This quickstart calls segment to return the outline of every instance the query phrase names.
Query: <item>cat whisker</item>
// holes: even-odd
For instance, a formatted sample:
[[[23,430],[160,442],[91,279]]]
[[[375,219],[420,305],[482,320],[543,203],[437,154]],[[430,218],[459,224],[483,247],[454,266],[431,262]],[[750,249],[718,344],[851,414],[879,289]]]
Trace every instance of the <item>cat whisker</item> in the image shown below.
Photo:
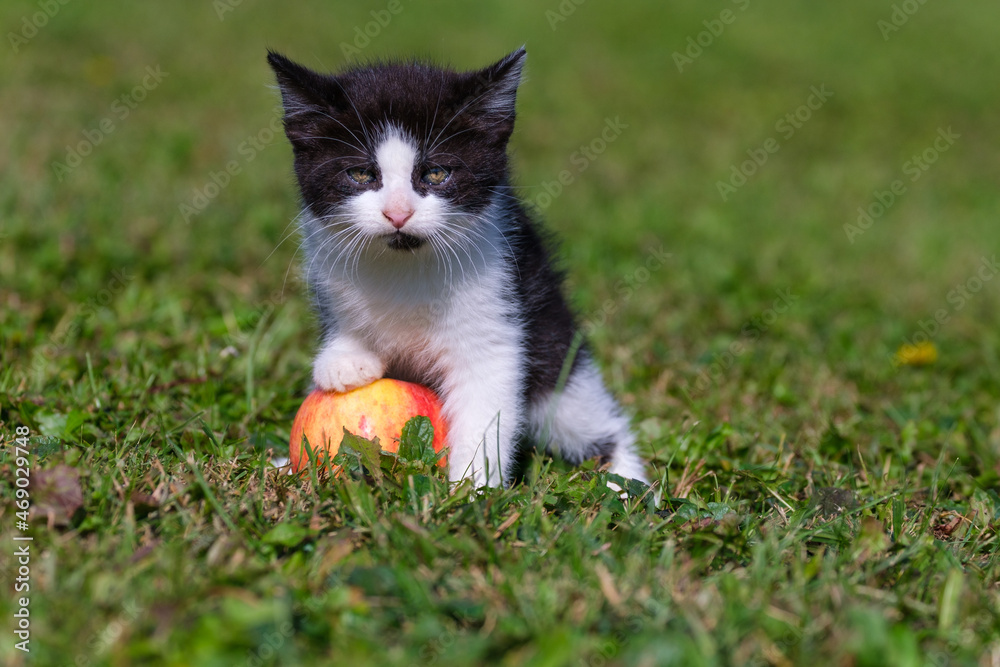
[[[339,81],[335,81],[344,95],[354,112],[366,141],[362,143],[369,146],[373,145],[372,138],[369,134],[367,127],[359,111],[350,95]],[[346,128],[340,121],[336,121]],[[357,136],[353,137],[357,140]]]
[[[455,257],[455,261],[461,273],[461,278],[464,280],[466,273],[466,265],[462,262],[455,245],[464,250],[469,258],[469,262],[476,274],[477,279],[480,278],[477,266],[476,267],[471,255],[460,241],[456,244],[451,242],[451,239],[447,233],[441,235],[441,241],[443,246]]]
[[[355,229],[348,234],[336,261],[340,263],[340,258],[346,255],[347,259],[346,264],[346,272],[348,279],[356,283],[360,281],[360,271],[361,247],[368,238],[368,236],[363,230]]]
[[[313,109],[314,112],[335,122],[348,132],[357,143],[351,146],[363,154],[367,154],[368,151],[361,147],[361,146],[365,144],[351,129],[340,120],[329,114]],[[353,108],[355,106],[341,85],[341,89],[344,93]],[[362,130],[366,140],[371,139],[364,130],[364,126],[362,123]],[[355,111],[357,114],[357,110],[355,107]]]
[[[326,249],[326,253],[323,257],[323,264],[329,266],[328,262],[333,252],[339,249],[337,256],[333,259],[333,264],[339,264],[341,258],[351,243],[353,237],[362,233],[361,230],[350,227],[345,227],[328,234],[311,253],[313,258],[307,270],[311,273],[316,259]]]
[[[471,127],[454,132],[447,137],[441,140],[436,142],[433,146],[428,149],[428,152],[432,151],[438,146],[447,142],[456,137],[471,131],[480,131],[479,128]]]
[[[363,154],[367,153],[364,148],[361,147],[356,144],[335,137],[323,136],[306,136],[299,138],[302,140],[318,140],[333,141],[354,149]]]
[[[515,195],[500,191],[496,185],[495,187],[488,189],[491,193],[501,197],[505,198],[511,202],[520,204],[522,202],[521,198]],[[509,189],[514,189],[513,186],[505,186]],[[524,189],[522,186],[520,189]]]
[[[493,219],[486,215],[475,214],[476,220],[489,226],[496,230],[497,234],[504,242],[507,246],[510,261],[512,262],[520,279],[520,271],[517,259],[517,254],[512,246],[506,234],[500,228]],[[502,254],[496,246],[489,239],[483,231],[475,230],[480,232],[484,241],[488,243],[498,255]]]
[[[428,241],[434,255],[436,263],[436,269],[440,272],[444,268],[445,280],[446,284],[451,284],[452,276],[452,267],[448,257],[444,254],[445,250],[439,247],[441,242],[435,237],[431,237]]]
[[[428,145],[429,143],[431,133],[435,124],[444,90],[444,85],[440,84],[438,91],[438,95],[433,114],[430,124],[427,125],[427,129],[424,138],[423,145]]]
[[[462,106],[442,128],[435,138],[434,142],[428,147],[427,152],[430,153],[442,142],[440,138],[455,119],[459,117],[471,106],[492,92],[491,88],[487,87],[484,91]],[[449,135],[448,139],[453,138]]]
[[[260,268],[269,260],[285,241],[299,233],[301,229],[301,224],[297,224],[302,215],[300,214],[291,219],[282,232],[282,237],[279,241],[261,263]],[[296,225],[295,229],[288,231],[293,225]]]
[[[506,234],[500,228],[489,216],[481,214],[456,212],[454,213],[446,214],[446,217],[454,217],[460,219],[471,219],[480,224],[492,227],[503,240],[506,245],[509,253],[509,257],[514,261],[516,267],[516,254],[508,239]],[[486,233],[474,226],[462,226],[462,229],[466,231],[470,234],[475,234],[477,238],[488,244],[499,256],[503,255]]]
[[[293,253],[290,259],[283,279],[282,292],[287,285],[288,278],[294,264],[295,259],[299,252],[304,249],[305,245],[322,230],[316,229],[310,229],[307,227],[306,212],[302,211],[291,220],[285,229],[296,224],[296,229],[285,236],[271,252],[265,260],[265,262],[271,257],[281,244],[296,233],[302,233],[303,237]]]
[[[283,280],[282,287],[282,293],[284,293],[285,288],[287,285],[288,278],[293,266],[295,262],[295,259],[302,247],[300,244],[293,253],[292,257],[289,260]]]
[[[436,159],[444,157],[451,157],[459,163],[464,167],[470,172],[474,174],[474,170],[459,156],[451,153],[442,153],[434,155],[435,160]]]

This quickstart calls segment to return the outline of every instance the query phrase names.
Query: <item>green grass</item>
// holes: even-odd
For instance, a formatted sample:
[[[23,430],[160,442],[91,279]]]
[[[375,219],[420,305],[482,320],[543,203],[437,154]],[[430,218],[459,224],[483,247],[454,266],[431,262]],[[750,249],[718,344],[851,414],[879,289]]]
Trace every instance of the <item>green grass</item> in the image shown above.
[[[550,28],[558,3],[403,3],[361,56],[420,54],[461,67],[481,66],[525,42],[530,53],[513,146],[521,193],[536,203],[564,169],[574,178],[545,209],[546,222],[562,236],[571,289],[609,383],[629,409],[665,498],[659,507],[637,496],[623,502],[606,490],[604,473],[536,457],[523,485],[504,490],[453,488],[424,464],[393,464],[378,485],[359,474],[334,484],[280,477],[266,462],[286,451],[291,419],[307,388],[315,331],[296,271],[296,240],[284,240],[297,207],[288,145],[270,132],[277,100],[263,55],[269,46],[320,69],[343,64],[342,44],[386,5],[241,2],[220,20],[211,2],[111,6],[70,1],[14,53],[8,34],[0,51],[0,393],[0,578],[0,663],[11,665],[527,664],[532,665],[996,665],[1000,659],[1000,495],[1000,280],[977,281],[979,266],[1000,248],[997,143],[1000,132],[996,3],[926,3],[885,41],[877,25],[893,13],[892,2],[802,3],[584,3]],[[15,434],[22,425],[31,433],[30,658],[15,648],[16,577]],[[939,312],[935,364],[894,366],[893,354]],[[724,202],[717,184],[772,136],[780,148]],[[899,178],[907,190],[852,243],[844,228]],[[729,7],[735,18],[681,73],[672,57]],[[960,135],[915,182],[904,165],[949,127]],[[823,84],[834,93],[789,137],[775,126]],[[53,169],[105,119],[114,127],[69,174]],[[609,118],[628,126],[581,170],[573,154],[600,135]],[[232,160],[239,172],[187,221],[182,211]],[[5,34],[21,32],[40,5],[23,1],[0,9]],[[132,95],[150,66],[167,74],[138,101]],[[659,267],[645,264],[654,251],[671,254]]]

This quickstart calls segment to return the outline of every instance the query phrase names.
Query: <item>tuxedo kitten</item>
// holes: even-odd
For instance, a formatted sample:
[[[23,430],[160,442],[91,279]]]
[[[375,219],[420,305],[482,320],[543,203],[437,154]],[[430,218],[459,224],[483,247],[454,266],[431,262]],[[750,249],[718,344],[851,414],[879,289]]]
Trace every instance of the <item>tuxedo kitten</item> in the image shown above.
[[[526,54],[522,48],[481,71],[457,72],[419,63],[385,63],[356,67],[335,75],[318,74],[271,51],[267,57],[279,83],[285,111],[284,126],[294,151],[294,165],[303,203],[301,218],[306,273],[322,329],[322,342],[312,372],[317,387],[344,392],[386,376],[431,386],[440,395],[448,424],[449,476],[453,481],[471,477],[477,485],[495,486],[509,481],[519,442],[527,437],[575,464],[594,456],[620,476],[647,481],[626,417],[603,384],[598,369],[585,348],[573,355],[578,328],[561,292],[563,276],[553,268],[545,237],[510,190],[507,147],[514,125],[516,92]],[[569,371],[560,385],[564,361]]]

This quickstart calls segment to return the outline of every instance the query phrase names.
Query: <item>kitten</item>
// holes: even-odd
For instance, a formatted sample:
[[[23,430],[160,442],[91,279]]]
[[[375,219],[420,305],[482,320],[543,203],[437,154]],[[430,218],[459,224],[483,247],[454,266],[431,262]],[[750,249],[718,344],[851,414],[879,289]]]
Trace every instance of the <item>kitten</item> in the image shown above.
[[[418,63],[385,63],[356,67],[336,75],[318,74],[271,51],[267,57],[279,84],[285,109],[284,126],[294,151],[294,167],[303,200],[301,219],[307,276],[322,330],[322,343],[312,370],[317,387],[344,392],[385,376],[425,384],[439,392],[449,426],[449,475],[452,481],[471,477],[478,486],[509,482],[519,443],[526,436],[574,464],[595,456],[621,476],[647,481],[626,417],[607,390],[586,348],[573,355],[578,328],[562,294],[562,275],[553,267],[545,238],[509,188],[507,144],[514,127],[516,93],[525,57],[523,47],[481,71],[461,73]],[[557,391],[564,362],[570,364],[564,387]]]

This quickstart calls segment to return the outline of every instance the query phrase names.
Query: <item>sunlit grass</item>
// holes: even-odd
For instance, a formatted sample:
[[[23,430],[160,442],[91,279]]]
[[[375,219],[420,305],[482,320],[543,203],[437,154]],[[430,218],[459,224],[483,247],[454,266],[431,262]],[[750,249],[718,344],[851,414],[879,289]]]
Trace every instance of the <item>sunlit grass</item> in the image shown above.
[[[35,664],[678,664],[994,664],[1000,655],[997,525],[1000,520],[999,282],[987,273],[1000,238],[995,139],[1000,135],[996,6],[925,4],[885,40],[879,26],[894,7],[855,2],[838,5],[584,3],[553,24],[560,3],[404,3],[355,57],[419,54],[471,69],[526,43],[529,55],[513,147],[518,190],[560,235],[571,291],[606,377],[631,414],[664,500],[618,499],[591,463],[578,470],[545,458],[533,459],[522,484],[502,491],[450,488],[439,471],[404,466],[374,485],[361,471],[330,484],[278,475],[267,459],[285,454],[291,420],[307,389],[315,329],[298,276],[290,150],[276,128],[276,96],[263,56],[270,46],[317,68],[334,68],[382,5],[223,3],[179,3],[155,7],[66,3],[26,43],[1,51],[0,177],[0,467],[0,574],[8,585],[0,606],[10,628],[16,607],[14,428],[26,425],[32,436],[31,661]],[[747,8],[680,73],[672,56],[728,9]],[[907,165],[948,128],[959,135],[914,181]],[[834,93],[789,135],[780,124],[824,84]],[[17,35],[42,4],[3,6],[4,26]],[[754,171],[723,201],[718,187],[756,155]],[[0,646],[3,664],[28,664],[10,632]],[[621,131],[598,152],[590,148],[609,122]],[[555,196],[553,184],[566,169],[573,178]]]

